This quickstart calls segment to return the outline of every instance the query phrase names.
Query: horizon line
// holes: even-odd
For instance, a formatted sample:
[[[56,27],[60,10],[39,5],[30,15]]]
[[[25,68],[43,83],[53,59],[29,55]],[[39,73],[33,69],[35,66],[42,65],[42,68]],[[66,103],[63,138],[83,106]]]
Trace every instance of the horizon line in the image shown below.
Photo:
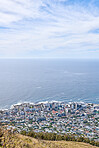
[[[94,58],[90,57],[92,58],[86,57],[81,57],[83,58],[79,57],[81,58],[75,57],[77,58],[67,57],[0,57],[0,59],[76,59],[74,60],[78,59],[82,59],[80,60],[86,59],[95,60],[99,60],[99,58]]]

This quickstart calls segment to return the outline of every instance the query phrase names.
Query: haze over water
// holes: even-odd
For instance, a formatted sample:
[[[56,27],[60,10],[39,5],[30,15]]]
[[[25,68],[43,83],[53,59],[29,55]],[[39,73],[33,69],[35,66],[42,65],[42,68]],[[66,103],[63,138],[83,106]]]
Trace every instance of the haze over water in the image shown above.
[[[97,103],[99,104],[99,60],[77,60],[57,59],[0,59],[0,108],[7,108],[9,107],[13,104],[15,104],[19,102],[38,102],[55,100],[60,101],[65,101],[69,102],[71,101],[75,101],[80,102],[78,101]]]

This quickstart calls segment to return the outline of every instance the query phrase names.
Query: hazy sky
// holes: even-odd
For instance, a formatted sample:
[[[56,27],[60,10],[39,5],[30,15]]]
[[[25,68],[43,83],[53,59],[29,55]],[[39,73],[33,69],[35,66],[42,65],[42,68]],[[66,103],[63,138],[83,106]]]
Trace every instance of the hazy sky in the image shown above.
[[[99,0],[0,0],[0,57],[56,57],[77,58],[99,58]]]

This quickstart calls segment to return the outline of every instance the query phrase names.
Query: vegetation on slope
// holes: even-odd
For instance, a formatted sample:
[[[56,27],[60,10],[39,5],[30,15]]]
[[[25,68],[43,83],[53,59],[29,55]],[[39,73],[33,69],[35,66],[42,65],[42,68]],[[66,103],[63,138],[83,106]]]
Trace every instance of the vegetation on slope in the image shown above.
[[[44,140],[59,141],[63,140],[66,141],[70,141],[81,142],[88,143],[95,146],[99,146],[99,142],[98,141],[94,141],[92,138],[91,140],[87,138],[83,137],[77,137],[73,135],[69,134],[71,135],[68,134],[68,135],[63,134],[65,135],[60,135],[53,133],[42,133],[44,132],[39,133],[35,133],[35,132],[31,130],[30,132],[22,131],[21,130],[21,134],[29,136],[37,139]]]
[[[20,135],[22,134],[15,133],[10,130],[6,130],[2,129],[1,131],[0,129],[0,143],[2,148],[96,148],[96,146],[93,146],[89,144],[81,142],[65,141],[64,142],[61,138],[60,140],[62,141],[55,141],[45,140],[41,140],[39,136],[38,139],[33,138],[28,136]]]

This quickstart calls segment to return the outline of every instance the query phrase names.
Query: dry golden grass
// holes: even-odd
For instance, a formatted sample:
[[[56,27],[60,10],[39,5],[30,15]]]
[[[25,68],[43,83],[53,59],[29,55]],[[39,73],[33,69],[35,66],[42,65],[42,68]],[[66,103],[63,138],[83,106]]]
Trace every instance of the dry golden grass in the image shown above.
[[[48,141],[35,139],[27,136],[25,136],[18,134],[11,134],[10,132],[6,131],[5,131],[3,136],[2,139],[3,148],[97,148],[96,146],[92,146],[89,144],[84,143],[80,142],[62,141]]]

